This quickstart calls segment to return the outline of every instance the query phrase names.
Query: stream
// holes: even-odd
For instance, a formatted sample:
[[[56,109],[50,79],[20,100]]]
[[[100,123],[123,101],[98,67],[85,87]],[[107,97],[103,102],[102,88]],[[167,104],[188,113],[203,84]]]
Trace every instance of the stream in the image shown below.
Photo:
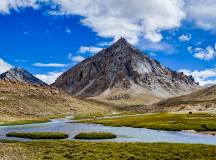
[[[216,145],[216,136],[200,134],[198,133],[192,133],[181,131],[164,131],[148,129],[143,128],[121,127],[117,127],[105,126],[97,124],[77,123],[68,123],[75,121],[70,119],[72,117],[66,117],[64,118],[56,119],[52,119],[51,122],[20,125],[0,126],[0,139],[16,140],[23,141],[28,141],[31,139],[10,137],[6,137],[6,134],[10,132],[63,132],[69,135],[68,140],[73,140],[75,135],[81,132],[111,132],[117,135],[117,138],[113,139],[99,140],[81,140],[83,141],[112,142],[157,142],[180,143],[190,143],[207,144],[211,144]]]

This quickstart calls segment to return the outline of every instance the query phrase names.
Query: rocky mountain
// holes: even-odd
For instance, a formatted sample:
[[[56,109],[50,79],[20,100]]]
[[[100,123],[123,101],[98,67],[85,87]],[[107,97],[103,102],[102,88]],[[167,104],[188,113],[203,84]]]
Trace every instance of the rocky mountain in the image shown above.
[[[30,73],[24,69],[19,67],[15,68],[13,68],[0,75],[0,79],[5,80],[11,82],[19,82],[24,83],[35,84],[43,86],[47,86],[47,84],[34,76]]]
[[[163,66],[157,61],[151,58],[133,46],[129,43],[123,38],[122,38],[108,48],[101,51],[94,56],[86,59],[64,73],[57,79],[53,85],[54,86],[62,89],[73,95],[84,97],[92,97],[97,96],[107,97],[110,99],[120,99],[134,95],[139,95],[143,94],[147,95],[151,97],[168,97],[182,95],[193,91],[198,89],[199,85],[195,82],[192,76],[187,76],[182,73],[179,73]]]
[[[189,94],[177,97],[170,98],[163,100],[153,105],[154,110],[158,112],[159,111],[204,111],[215,112],[216,110],[216,85],[208,87],[205,88]]]
[[[195,112],[199,111],[210,112],[216,112],[216,85],[212,85],[214,86],[207,87],[199,90],[192,93],[176,97],[173,97],[161,100],[158,102],[153,104],[147,105],[142,105],[125,108],[125,110],[127,110],[137,112],[145,112],[143,113],[150,112],[178,112],[176,111],[183,112]]]

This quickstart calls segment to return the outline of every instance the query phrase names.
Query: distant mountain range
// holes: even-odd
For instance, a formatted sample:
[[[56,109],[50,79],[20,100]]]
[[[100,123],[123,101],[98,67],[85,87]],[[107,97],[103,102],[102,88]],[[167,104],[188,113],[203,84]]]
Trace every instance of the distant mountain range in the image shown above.
[[[169,97],[181,95],[189,93],[196,90],[200,88],[200,86],[194,80],[192,76],[187,76],[182,73],[175,72],[166,67],[162,66],[159,62],[151,58],[133,46],[129,43],[123,38],[121,38],[115,43],[106,49],[104,49],[98,53],[94,56],[86,59],[80,63],[70,69],[61,75],[55,82],[53,86],[60,88],[64,90],[72,95],[83,97],[104,97],[112,99],[119,98],[127,98],[131,96],[144,94],[153,97]]]

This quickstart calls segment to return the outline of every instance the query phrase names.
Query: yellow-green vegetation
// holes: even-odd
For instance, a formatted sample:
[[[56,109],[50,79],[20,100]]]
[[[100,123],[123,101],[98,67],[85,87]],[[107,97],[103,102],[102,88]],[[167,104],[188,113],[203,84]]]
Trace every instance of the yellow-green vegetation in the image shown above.
[[[189,160],[194,159],[211,160],[215,159],[216,155],[216,147],[209,145],[187,144],[179,144],[157,143],[121,143],[105,142],[101,143],[91,142],[67,141],[54,141],[43,141],[21,142],[0,142],[0,152],[1,158],[5,160],[6,158],[12,160],[20,159],[25,160],[25,159],[32,160],[72,160],[93,160],[91,159],[99,160],[103,159],[110,160],[123,160],[121,159],[130,160],[137,160],[144,159],[151,160],[155,159],[162,160],[169,160],[180,159]]]
[[[21,116],[20,118],[19,116],[13,117],[9,117],[11,118],[6,117],[5,120],[3,117],[1,121],[0,119],[0,126],[16,125],[30,124],[37,123],[43,123],[48,122],[51,120],[49,119],[62,118],[66,116],[67,115],[57,115],[53,116],[39,117],[37,117]]]
[[[88,119],[93,119],[105,117],[121,116],[130,115],[135,115],[140,113],[126,111],[125,112],[109,113],[104,114],[106,113],[101,114],[103,113],[98,113],[94,114],[96,113],[90,114],[92,113],[88,114],[80,114],[75,116],[74,118],[75,120]]]
[[[117,137],[115,134],[107,132],[83,132],[78,134],[73,138],[78,139],[112,139]]]
[[[204,113],[184,114],[183,114],[162,113],[158,114],[151,114],[140,116],[126,116],[118,118],[109,118],[90,120],[82,120],[78,122],[83,122],[101,124],[109,126],[124,126],[140,128],[144,128],[160,130],[177,131],[186,130],[207,131],[216,131],[216,115],[212,114]]]
[[[0,160],[33,160],[34,158],[34,152],[30,150],[30,149],[26,147],[28,146],[21,144],[23,143],[19,143],[7,141],[3,142],[4,141],[0,141]]]
[[[49,121],[49,119],[41,118],[37,119],[32,119],[20,120],[6,122],[8,121],[5,122],[2,122],[0,125],[0,126],[15,125],[31,124],[36,123],[44,123]]]
[[[11,133],[7,133],[6,136],[9,137],[27,138],[32,139],[64,139],[68,137],[68,135],[64,133],[56,132],[35,132],[27,133],[13,132],[9,132]]]
[[[82,114],[76,115],[73,119],[77,120],[86,119],[91,119],[103,117],[105,116],[105,114],[99,113],[91,113],[89,114]]]

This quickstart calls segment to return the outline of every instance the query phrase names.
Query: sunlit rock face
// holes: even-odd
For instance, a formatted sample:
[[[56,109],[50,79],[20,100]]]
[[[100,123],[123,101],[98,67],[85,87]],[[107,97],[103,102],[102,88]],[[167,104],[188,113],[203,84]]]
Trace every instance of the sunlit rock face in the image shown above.
[[[66,91],[73,95],[84,97],[90,97],[97,96],[108,90],[110,90],[118,88],[124,90],[130,90],[130,94],[141,93],[148,93],[160,97],[167,97],[180,95],[188,93],[195,90],[199,88],[199,85],[194,81],[193,77],[184,75],[183,73],[179,73],[171,70],[161,65],[160,63],[146,55],[127,42],[124,38],[122,38],[108,48],[101,51],[94,56],[86,59],[60,76],[53,85]]]
[[[43,86],[47,86],[47,84],[37,78],[27,71],[22,68],[19,67],[11,69],[6,72],[1,74],[0,77],[0,79],[7,81],[13,82],[26,83],[39,85]]]

